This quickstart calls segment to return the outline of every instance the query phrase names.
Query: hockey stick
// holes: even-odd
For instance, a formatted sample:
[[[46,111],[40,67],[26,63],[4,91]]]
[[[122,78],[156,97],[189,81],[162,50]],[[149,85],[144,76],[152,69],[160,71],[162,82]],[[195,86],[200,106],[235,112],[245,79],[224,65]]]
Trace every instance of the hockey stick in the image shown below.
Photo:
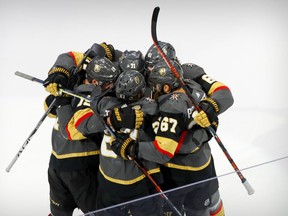
[[[52,109],[56,101],[56,97],[51,103],[50,105],[39,121],[36,126],[25,141],[23,145],[21,147],[6,169],[6,172],[9,172],[24,150],[25,148],[28,144],[33,136],[37,131],[45,119]],[[96,43],[94,43],[88,51],[84,54],[83,58],[77,67],[74,71],[72,76],[77,74],[81,67],[84,62],[89,55],[104,57],[106,53],[103,47]],[[16,71],[15,74],[16,75],[29,80],[37,82],[43,84],[43,80],[41,80],[23,73]],[[73,92],[68,90],[66,90],[62,92],[68,94],[68,91],[71,95]]]
[[[164,193],[161,189],[160,187],[151,176],[144,167],[141,166],[138,161],[134,158],[130,157],[130,158],[135,164],[151,182],[155,187],[156,191],[160,193],[161,197],[165,199],[166,200],[168,205],[170,206],[172,210],[174,210],[177,215],[181,216],[181,214],[169,199]],[[61,93],[64,93],[84,100],[91,103],[92,99],[87,97],[87,96],[76,93],[70,90],[64,89],[59,89],[60,94]],[[43,80],[37,78],[23,73],[18,71],[16,71],[15,74],[16,75],[29,80],[39,82],[37,83],[43,84]],[[107,125],[106,121],[102,118],[98,112],[94,112],[97,116],[101,122],[109,132],[114,138],[116,137],[115,133],[113,129]]]
[[[157,38],[157,33],[156,29],[158,16],[160,9],[160,7],[155,7],[153,12],[151,26],[151,31],[152,37],[154,44],[157,49],[157,50],[162,57],[177,79],[191,101],[197,111],[201,111],[200,107],[197,104],[192,96],[189,92],[190,92],[188,88],[180,76],[177,70],[176,69],[167,58],[161,48],[159,44],[159,42]],[[209,131],[215,139],[218,144],[222,150],[228,160],[238,175],[247,191],[249,195],[252,195],[255,191],[244,176],[243,175],[230,155],[222,142],[211,125],[208,128]]]
[[[25,141],[23,145],[22,145],[20,149],[10,163],[6,169],[6,172],[8,172],[10,171],[12,167],[18,159],[23,151],[30,141],[33,136],[37,131],[43,122],[54,106],[56,99],[54,99],[51,103],[50,105],[39,121],[36,126]]]
[[[62,88],[60,88],[58,92],[60,95],[64,93],[65,94],[81,99],[86,101],[90,103],[92,100],[91,98],[86,96],[79,93],[76,93],[70,90]],[[29,80],[38,82],[39,84],[43,84],[44,81],[35,77],[28,75],[18,71],[16,71],[15,74],[16,75],[18,76]],[[96,115],[104,125],[111,134],[113,134],[113,132],[111,128],[106,125],[106,123],[103,118],[100,117],[100,115],[97,115],[98,113]],[[105,91],[104,93],[106,93]]]
[[[151,176],[144,167],[140,165],[138,161],[134,158],[130,158],[134,161],[135,164],[143,173],[150,181],[154,186],[158,193],[160,193],[160,196],[165,199],[170,208],[176,213],[176,215],[182,216],[180,215],[182,215],[179,211],[175,206],[165,194],[160,187]]]
[[[63,92],[64,93],[68,95],[73,96],[78,98],[83,99],[90,102],[92,100],[90,99],[86,96],[78,93],[73,92],[72,90],[60,88],[59,91],[60,96]],[[45,82],[42,80],[37,78],[26,74],[18,71],[17,72],[16,70],[15,75],[29,80],[32,81],[36,82],[40,84],[42,84]]]
[[[27,139],[26,139],[24,143],[19,150],[10,163],[7,167],[5,172],[9,172],[24,150],[34,135],[42,124],[45,119],[51,111],[54,106],[54,105],[56,101],[56,97],[51,103],[48,108],[39,121],[36,126],[29,135]],[[43,84],[44,81],[39,79],[35,77],[30,76],[26,74],[16,71],[15,74],[16,75],[23,78],[42,84]],[[70,93],[70,90],[69,92],[63,91],[65,93]]]

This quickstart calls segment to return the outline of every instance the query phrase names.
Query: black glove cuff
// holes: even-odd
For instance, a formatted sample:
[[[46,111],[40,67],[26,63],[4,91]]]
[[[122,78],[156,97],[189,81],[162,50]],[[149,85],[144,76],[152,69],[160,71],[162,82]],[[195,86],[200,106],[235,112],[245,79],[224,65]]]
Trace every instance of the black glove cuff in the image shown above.
[[[52,102],[55,98],[55,97],[54,95],[50,95],[48,96],[47,96],[45,100],[44,105],[45,110],[47,110],[50,106]],[[50,112],[50,115],[51,113],[54,117],[55,116],[57,115],[56,111],[55,102],[54,105]]]
[[[69,75],[70,75],[68,70],[62,67],[52,67],[48,73],[48,75],[50,75],[56,73],[63,73],[68,79]]]
[[[138,158],[139,147],[139,143],[135,143],[132,145],[131,146],[128,150],[129,150],[128,155],[132,157],[133,158]]]
[[[118,131],[122,128],[121,124],[122,120],[120,112],[120,109],[118,108],[113,108],[115,109],[111,112],[110,113],[110,121],[111,123],[113,128],[117,131]]]
[[[114,51],[115,53],[114,47],[110,44],[108,44],[104,42],[99,45],[102,46],[105,50],[107,59],[108,58],[111,62],[114,58]]]
[[[66,105],[71,104],[72,97],[59,96],[61,97],[56,97],[55,106],[59,108],[60,107]]]
[[[49,84],[54,83],[56,83],[61,86],[66,87],[66,86],[68,82],[69,75],[69,71],[64,68],[58,67],[53,67],[48,73],[48,77],[43,82],[43,86],[46,88]]]
[[[219,113],[219,109],[220,110],[218,105],[216,101],[214,99],[210,98],[206,98],[204,99],[199,103],[201,104],[205,103],[210,105],[213,109],[215,113]]]
[[[131,107],[128,106],[128,107],[119,108],[119,107],[113,109],[110,116],[110,120],[113,127],[118,131],[122,128],[126,128],[131,129],[137,128],[139,127],[138,123],[139,124],[136,120],[138,119],[141,120],[141,116],[137,115],[138,112]]]
[[[129,158],[126,156],[130,156],[130,150],[132,147],[133,146],[129,146],[133,144],[134,140],[129,137],[125,140],[124,141],[122,147],[121,145],[120,153],[122,158],[127,159]]]
[[[207,115],[208,118],[211,123],[211,125],[215,131],[217,130],[218,126],[218,121],[217,110],[219,113],[219,109],[217,104],[213,99],[209,98],[206,98],[199,103],[199,108],[204,111]]]

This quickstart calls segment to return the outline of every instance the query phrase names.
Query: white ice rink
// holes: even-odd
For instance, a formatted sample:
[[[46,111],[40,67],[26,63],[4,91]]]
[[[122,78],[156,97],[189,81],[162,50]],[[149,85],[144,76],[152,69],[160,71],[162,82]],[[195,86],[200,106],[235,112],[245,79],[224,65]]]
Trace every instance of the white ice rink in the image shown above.
[[[28,1],[13,0],[0,2],[0,24],[1,28],[0,53],[1,64],[0,83],[1,106],[0,115],[1,122],[0,163],[0,216],[14,216],[49,215],[49,189],[47,177],[47,171],[51,149],[50,139],[53,121],[47,118],[33,137],[9,173],[4,171],[43,115],[43,101],[47,94],[42,86],[15,76],[14,71],[20,71],[44,79],[59,54],[68,51],[85,51],[94,43],[109,42],[122,52],[126,49],[141,50],[144,54],[153,42],[150,30],[152,11],[156,5],[161,8],[158,20],[158,39],[169,42],[175,47],[178,57],[182,63],[191,62],[202,66],[208,74],[229,86],[235,99],[234,105],[220,117],[219,136],[232,157],[244,175],[256,191],[254,195],[249,196],[235,173],[228,175],[233,169],[216,142],[210,141],[220,182],[220,190],[224,203],[227,216],[257,215],[262,216],[287,216],[288,193],[287,148],[288,108],[287,84],[288,78],[288,24],[288,2],[283,0],[230,1],[226,0],[213,1],[209,0],[200,1],[190,0],[177,1],[167,0],[86,1],[65,0],[61,1]]]

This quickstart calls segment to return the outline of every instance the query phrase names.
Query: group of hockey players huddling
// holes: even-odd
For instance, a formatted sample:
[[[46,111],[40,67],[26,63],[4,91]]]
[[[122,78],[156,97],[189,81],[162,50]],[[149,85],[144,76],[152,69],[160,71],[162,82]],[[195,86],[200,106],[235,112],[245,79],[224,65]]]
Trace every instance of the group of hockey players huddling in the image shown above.
[[[50,189],[50,208],[52,216],[71,216],[75,208],[79,208],[84,214],[154,194],[160,192],[146,175],[151,176],[163,192],[197,182],[202,183],[166,194],[168,198],[183,216],[224,216],[224,207],[220,197],[213,159],[208,142],[212,137],[207,127],[212,126],[216,131],[218,126],[218,116],[233,104],[233,96],[226,85],[209,77],[201,67],[191,63],[181,64],[172,45],[166,42],[159,42],[161,48],[188,88],[190,92],[185,92],[178,80],[153,44],[144,55],[141,51],[131,50],[122,51],[115,49],[111,44],[99,43],[95,52],[69,52],[60,54],[51,68],[43,85],[50,94],[45,100],[45,110],[54,100],[54,107],[48,116],[57,118],[52,133],[52,152],[49,163],[48,174]],[[162,196],[153,196],[140,202],[132,202],[124,206],[97,213],[94,215],[143,215],[147,216],[178,215]],[[61,93],[61,88],[70,90],[91,99],[91,101]],[[193,97],[202,111],[196,111],[187,93]],[[138,164],[148,172],[146,174],[139,168]]]

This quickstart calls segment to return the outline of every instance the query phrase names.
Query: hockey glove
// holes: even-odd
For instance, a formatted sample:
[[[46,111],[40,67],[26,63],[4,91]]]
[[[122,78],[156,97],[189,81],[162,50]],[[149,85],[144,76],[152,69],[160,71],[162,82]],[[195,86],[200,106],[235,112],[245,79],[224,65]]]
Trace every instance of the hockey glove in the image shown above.
[[[59,87],[67,87],[69,75],[69,73],[66,69],[58,67],[53,67],[49,72],[47,77],[45,81],[44,79],[43,86],[44,86],[46,91],[55,96],[59,96],[58,89],[59,91]]]
[[[51,116],[49,117],[56,117],[57,114],[56,111],[57,108],[71,103],[71,100],[72,98],[68,96],[59,96],[55,97],[55,96],[51,94],[51,95],[48,96],[45,100],[44,105],[44,109],[47,110],[47,109],[55,98],[56,98],[56,100],[54,104],[54,106],[50,112]]]
[[[218,105],[217,104],[214,100],[210,98],[207,98],[199,102],[199,107],[201,110],[200,112],[196,111],[193,112],[193,117],[196,123],[202,127],[205,128],[212,126],[215,131],[217,130],[218,124],[218,119],[217,114],[219,111]]]
[[[101,58],[105,57],[106,53],[105,48],[102,46],[96,43],[95,43],[83,54],[87,55],[88,58],[92,59],[97,56],[100,58]]]
[[[142,110],[138,109],[133,109],[133,107],[127,106],[129,107],[120,108],[118,107],[113,109],[110,116],[110,121],[113,128],[117,131],[118,131],[122,128],[136,129],[140,128],[143,123],[144,119],[144,114]]]
[[[136,144],[134,140],[130,138],[129,134],[121,133],[117,133],[116,138],[117,139],[113,138],[111,140],[111,148],[115,154],[124,159],[127,160],[131,157],[133,158],[135,157],[136,149]]]
[[[55,98],[55,96],[50,94],[49,97],[48,95],[44,102],[44,110],[46,111],[50,106],[52,102]],[[57,113],[56,112],[56,108],[54,105],[49,114],[50,117],[55,118],[56,118]],[[55,106],[55,103],[54,104]]]
[[[65,105],[71,104],[72,97],[71,97],[67,95],[62,95],[64,96],[58,96],[56,97],[55,106],[58,108]]]

